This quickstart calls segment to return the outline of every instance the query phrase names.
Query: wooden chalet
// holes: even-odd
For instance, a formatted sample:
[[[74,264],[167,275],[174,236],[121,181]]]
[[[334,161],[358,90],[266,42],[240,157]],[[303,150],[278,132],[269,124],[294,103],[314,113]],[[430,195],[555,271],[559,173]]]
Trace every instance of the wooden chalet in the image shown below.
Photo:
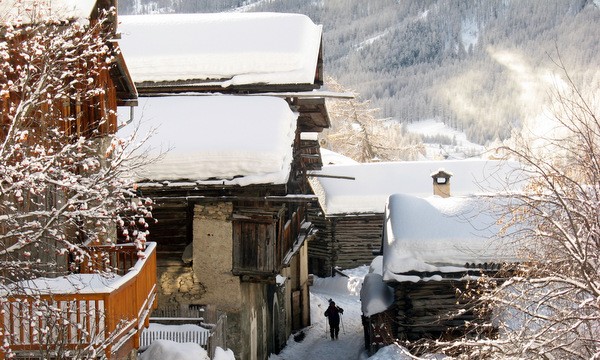
[[[131,63],[132,75],[142,97],[143,117],[166,128],[151,139],[157,149],[166,145],[172,148],[160,161],[143,170],[138,176],[138,190],[143,196],[152,198],[156,204],[153,215],[159,221],[150,227],[150,239],[157,242],[157,257],[159,276],[159,313],[171,309],[214,308],[227,314],[227,346],[241,359],[266,359],[283,348],[291,333],[310,324],[310,296],[308,286],[307,243],[315,231],[307,218],[307,210],[315,200],[308,185],[307,173],[322,168],[319,145],[313,135],[330,126],[324,98],[316,91],[322,83],[321,28],[301,14],[203,14],[124,17],[122,25],[124,55]],[[162,56],[156,56],[148,49],[161,47]],[[296,68],[285,68],[291,62]]]
[[[89,246],[76,239],[71,242],[86,248],[91,258],[103,260],[86,262],[74,275],[71,261],[66,254],[50,255],[54,271],[43,278],[13,279],[2,285],[0,307],[0,339],[17,358],[93,358],[122,359],[135,358],[141,331],[148,324],[150,311],[156,306],[156,245],[148,242],[142,251],[132,244],[122,244],[110,246]],[[53,98],[59,105],[53,107],[58,113],[48,112],[48,106],[43,104],[36,111],[41,114],[37,122],[29,124],[39,136],[48,136],[42,131],[58,124],[67,141],[80,137],[97,139],[98,152],[104,153],[108,144],[104,138],[118,131],[117,106],[136,106],[137,92],[122,55],[118,51],[115,29],[117,18],[113,15],[109,25],[99,30],[108,32],[108,47],[113,50],[114,62],[93,79],[94,84],[105,91],[88,100],[80,100],[73,96]],[[66,27],[75,21],[85,19],[89,27],[95,25],[101,11],[116,6],[116,0],[104,0],[80,2],[60,1],[45,2],[6,0],[0,4],[4,24],[20,16],[20,22],[35,29],[36,22],[49,17]],[[10,122],[9,114],[22,100],[22,94],[13,92],[6,86],[0,96],[0,138],[5,139]],[[58,190],[47,200],[30,202],[54,208]],[[24,39],[4,38],[10,48]],[[100,275],[109,266],[114,276],[106,277]],[[9,59],[17,67],[22,59],[17,57]],[[6,233],[5,225],[0,223],[0,232]],[[10,277],[3,268],[3,280]],[[0,358],[4,358],[6,347],[0,353]],[[3,243],[3,249],[10,244]]]
[[[488,315],[473,307],[472,297],[478,285],[475,280],[482,275],[496,278],[501,281],[504,276],[499,273],[500,265],[517,261],[508,243],[508,238],[498,238],[499,226],[490,204],[501,204],[500,200],[470,196],[442,198],[438,196],[422,198],[401,194],[395,194],[389,197],[386,209],[383,254],[373,262],[373,268],[378,268],[370,277],[371,290],[361,291],[366,349],[371,353],[398,340],[416,344],[421,340],[450,339],[463,336],[472,329],[471,325],[482,321]],[[385,307],[369,308],[371,303],[386,303]]]
[[[349,269],[368,264],[380,253],[385,216],[385,204],[388,197],[395,193],[404,193],[422,197],[426,197],[439,193],[439,188],[445,184],[434,182],[432,190],[431,177],[441,169],[445,169],[440,179],[450,176],[456,174],[452,179],[452,190],[454,195],[462,195],[478,193],[484,188],[495,188],[499,186],[499,181],[514,170],[515,164],[489,160],[447,160],[445,161],[424,161],[341,164],[325,165],[321,171],[311,172],[310,184],[319,201],[319,207],[309,210],[309,219],[318,230],[314,239],[309,244],[309,272],[321,276],[333,276],[337,270]]]

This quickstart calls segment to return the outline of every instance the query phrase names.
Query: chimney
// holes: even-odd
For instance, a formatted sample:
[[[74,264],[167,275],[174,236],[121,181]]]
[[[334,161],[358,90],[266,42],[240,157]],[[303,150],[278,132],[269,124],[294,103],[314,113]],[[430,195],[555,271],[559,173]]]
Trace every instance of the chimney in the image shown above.
[[[446,198],[451,196],[450,191],[450,179],[453,175],[450,173],[443,170],[445,169],[440,169],[435,172],[431,174],[433,181],[433,194],[441,197]]]

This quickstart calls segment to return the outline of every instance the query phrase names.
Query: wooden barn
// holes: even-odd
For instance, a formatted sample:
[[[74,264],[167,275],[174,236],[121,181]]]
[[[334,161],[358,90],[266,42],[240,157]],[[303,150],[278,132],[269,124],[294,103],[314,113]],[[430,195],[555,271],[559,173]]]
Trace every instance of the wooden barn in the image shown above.
[[[126,359],[135,357],[142,329],[148,325],[149,314],[156,303],[156,244],[104,244],[102,237],[93,241],[87,237],[84,224],[72,230],[66,211],[56,212],[57,208],[64,206],[60,199],[75,198],[69,186],[63,185],[49,174],[57,170],[50,164],[46,170],[33,169],[45,175],[36,192],[32,189],[20,201],[11,197],[11,191],[0,194],[3,206],[0,226],[2,275],[0,313],[0,340],[4,344],[0,357],[35,358],[87,358]],[[81,152],[89,161],[110,158],[105,152],[110,144],[110,136],[117,132],[117,107],[137,105],[137,92],[119,49],[116,33],[116,14],[105,19],[99,14],[116,5],[116,1],[106,0],[78,2],[56,0],[51,2],[17,1],[6,0],[0,3],[3,25],[14,26],[9,32],[5,27],[0,34],[0,40],[4,43],[3,62],[11,65],[3,67],[0,88],[0,137],[3,142],[3,173],[11,166],[21,165],[25,170],[33,170],[21,160],[26,156],[35,160],[27,151],[35,147],[37,154],[51,154],[83,139],[80,143],[90,147],[87,153]],[[95,34],[97,46],[106,50],[101,59],[81,54],[85,51],[92,52],[90,44],[77,48],[78,44],[61,43],[60,51],[48,44],[59,39],[68,29],[80,29],[78,34]],[[15,234],[12,219],[32,217],[46,227],[41,241],[25,242],[24,246],[13,246],[22,240],[22,234]],[[50,232],[63,234],[65,243],[71,244],[69,251],[59,251]],[[73,267],[73,248],[81,249],[90,260]],[[49,53],[27,59],[26,54],[33,42]],[[106,226],[111,234],[116,232],[117,224],[98,217],[93,226]],[[16,130],[26,133],[19,144],[20,154],[12,141]],[[80,83],[73,86],[75,78],[83,78],[90,85],[89,89]],[[64,80],[48,79],[58,73],[65,76]],[[102,277],[110,267],[113,277]],[[2,179],[4,191],[7,179],[5,173]],[[85,171],[77,167],[73,172],[79,174]],[[31,66],[24,76],[24,64]],[[30,91],[33,84],[41,92]],[[94,96],[81,95],[93,90]],[[18,268],[25,268],[23,274],[13,269]],[[51,214],[56,217],[49,221],[46,214]],[[113,59],[102,66],[103,59]],[[52,227],[52,220],[60,224]]]
[[[307,172],[322,168],[319,147],[315,134],[330,126],[324,99],[317,90],[322,83],[321,28],[305,16],[294,14],[222,14],[159,15],[122,17],[123,54],[131,63],[130,70],[141,95],[139,116],[143,127],[157,126],[148,154],[168,149],[158,160],[141,169],[137,176],[139,193],[157,203],[153,215],[159,221],[150,227],[150,238],[158,243],[159,311],[165,313],[172,310],[184,312],[191,308],[213,308],[227,315],[227,346],[241,359],[265,359],[281,350],[292,332],[310,324],[310,299],[308,287],[307,242],[313,235],[313,226],[307,219],[307,210],[315,200],[308,185]]]
[[[311,221],[318,230],[314,239],[309,244],[309,272],[321,276],[332,276],[336,269],[347,269],[369,264],[380,251],[382,242],[385,204],[389,195],[396,193],[406,193],[421,197],[428,197],[435,193],[437,185],[431,183],[433,174],[442,169],[455,176],[451,177],[453,195],[476,194],[484,189],[498,188],[502,181],[513,172],[515,164],[489,160],[469,160],[425,161],[401,162],[364,163],[324,165],[321,171],[311,172],[310,184],[319,201],[319,208],[313,208],[309,213]]]
[[[452,197],[436,196],[421,198],[403,194],[393,194],[387,202],[383,252],[372,264],[373,272],[364,281],[369,285],[361,294],[366,349],[371,353],[398,340],[416,341],[421,340],[449,339],[465,334],[470,323],[476,323],[481,320],[483,315],[473,310],[470,296],[464,295],[477,286],[473,279],[484,274],[497,277],[500,264],[516,262],[516,256],[509,244],[509,237],[498,237],[499,230],[497,210],[495,206],[501,204],[503,200],[474,196]]]

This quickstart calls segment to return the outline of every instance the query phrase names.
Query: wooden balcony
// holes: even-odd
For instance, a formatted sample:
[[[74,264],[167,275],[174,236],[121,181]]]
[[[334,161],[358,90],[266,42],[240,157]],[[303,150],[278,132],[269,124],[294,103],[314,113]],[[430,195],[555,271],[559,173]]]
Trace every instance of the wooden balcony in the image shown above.
[[[11,296],[0,299],[0,327],[0,344],[8,342],[11,351],[28,356],[42,354],[46,358],[94,358],[104,356],[109,359],[125,358],[133,349],[139,347],[141,330],[148,326],[149,314],[156,306],[156,243],[148,243],[142,255],[132,244],[89,248],[92,261],[86,262],[79,273],[53,279],[38,279],[21,283],[21,289],[11,292]],[[116,275],[110,278],[100,274],[97,270],[106,270],[109,266]],[[5,353],[0,350],[0,359],[5,358]]]

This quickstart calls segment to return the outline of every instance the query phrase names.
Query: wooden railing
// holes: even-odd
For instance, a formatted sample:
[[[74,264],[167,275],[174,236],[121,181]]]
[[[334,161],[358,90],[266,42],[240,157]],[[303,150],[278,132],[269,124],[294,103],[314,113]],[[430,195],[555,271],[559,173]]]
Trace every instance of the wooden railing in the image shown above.
[[[14,292],[0,302],[0,342],[6,342],[12,352],[27,351],[41,352],[53,357],[64,357],[68,350],[70,357],[89,357],[95,353],[99,356],[103,350],[107,358],[116,358],[115,354],[139,347],[140,334],[143,328],[148,326],[149,313],[156,307],[156,243],[148,243],[143,253],[139,253],[132,244],[118,245],[114,247],[91,247],[88,252],[93,256],[100,256],[111,261],[92,261],[81,268],[81,273],[68,275],[59,279],[37,279],[23,284],[17,296]],[[110,278],[97,272],[104,266],[111,267],[118,275]],[[0,359],[5,358],[5,353],[0,351]]]

